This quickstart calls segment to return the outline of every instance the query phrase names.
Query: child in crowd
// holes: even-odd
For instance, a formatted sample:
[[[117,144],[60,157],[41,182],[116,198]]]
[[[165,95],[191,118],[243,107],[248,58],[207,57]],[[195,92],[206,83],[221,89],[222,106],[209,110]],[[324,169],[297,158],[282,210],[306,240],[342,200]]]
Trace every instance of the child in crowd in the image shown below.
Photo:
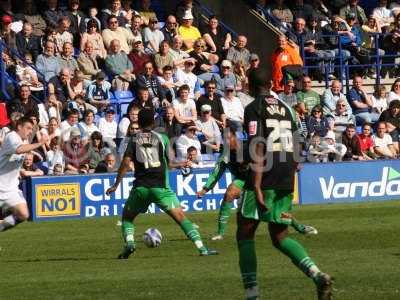
[[[328,160],[328,153],[324,150],[326,150],[321,144],[321,139],[319,135],[318,134],[314,134],[311,139],[310,145],[308,151],[308,161],[313,162],[327,162]]]
[[[380,114],[385,110],[388,108],[388,104],[387,93],[386,87],[383,85],[376,85],[374,91],[374,92],[371,98],[373,103],[372,110],[377,113]]]
[[[64,172],[64,168],[65,162],[63,152],[61,151],[60,144],[60,137],[55,137],[51,140],[50,145],[50,149],[46,154],[46,159],[48,166],[48,174],[51,175],[62,175]]]

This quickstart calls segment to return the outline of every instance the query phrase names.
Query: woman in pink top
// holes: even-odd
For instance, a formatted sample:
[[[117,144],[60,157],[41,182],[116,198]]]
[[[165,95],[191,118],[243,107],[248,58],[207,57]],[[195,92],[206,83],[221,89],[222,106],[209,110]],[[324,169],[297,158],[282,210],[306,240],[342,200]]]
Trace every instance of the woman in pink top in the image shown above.
[[[86,42],[89,41],[92,43],[93,47],[93,52],[94,56],[103,59],[107,56],[107,52],[104,46],[104,44],[102,36],[98,31],[98,24],[95,19],[94,21],[93,19],[88,21],[87,26],[87,32],[83,33],[81,41],[81,45],[80,47],[81,51],[83,51],[85,47]]]

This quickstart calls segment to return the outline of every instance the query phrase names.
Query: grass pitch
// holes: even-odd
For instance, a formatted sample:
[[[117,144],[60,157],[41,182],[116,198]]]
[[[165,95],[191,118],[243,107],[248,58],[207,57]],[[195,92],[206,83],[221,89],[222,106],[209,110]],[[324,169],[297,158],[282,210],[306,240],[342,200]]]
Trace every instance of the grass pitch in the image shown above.
[[[116,226],[118,218],[104,218],[73,221],[33,223],[22,224],[15,229],[0,234],[0,299],[243,299],[243,291],[239,273],[236,244],[234,238],[236,223],[233,213],[226,237],[223,241],[212,242],[207,239],[215,232],[217,213],[187,214],[190,218],[200,226],[201,233],[208,245],[220,251],[220,255],[212,257],[199,257],[191,242],[186,239],[178,227],[165,215],[142,215],[137,220],[136,240],[140,241],[136,253],[128,260],[123,261],[115,259],[122,247],[120,227]],[[294,213],[300,221],[318,227],[318,236],[305,237],[293,232],[292,236],[302,242],[321,269],[336,277],[335,288],[335,299],[400,299],[400,201],[394,202],[295,207]],[[266,235],[265,225],[261,223],[256,239],[260,288],[264,299],[315,299],[314,285],[283,255],[274,249]],[[157,227],[165,237],[161,247],[154,249],[146,248],[141,241],[141,235],[149,227]]]

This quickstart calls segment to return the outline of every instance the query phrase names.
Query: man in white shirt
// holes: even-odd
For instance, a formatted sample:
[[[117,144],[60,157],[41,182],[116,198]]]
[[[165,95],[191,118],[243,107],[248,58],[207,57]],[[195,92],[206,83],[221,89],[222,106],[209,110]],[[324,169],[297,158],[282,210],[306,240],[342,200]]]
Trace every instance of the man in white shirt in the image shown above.
[[[71,109],[67,114],[67,119],[61,122],[60,127],[62,142],[64,142],[69,141],[70,137],[70,132],[73,127],[77,127],[79,116],[79,111],[75,109]]]
[[[6,212],[11,212],[11,214],[6,216],[3,220],[0,220],[0,232],[4,231],[13,227],[29,218],[29,212],[26,201],[21,190],[18,189],[20,170],[24,159],[25,153],[27,153],[45,145],[48,141],[49,137],[46,135],[42,135],[38,143],[30,144],[28,143],[28,139],[32,134],[34,125],[30,119],[23,116],[18,122],[16,131],[10,132],[5,138],[1,148],[0,149],[0,209]]]
[[[373,135],[374,149],[374,150],[376,154],[379,158],[395,158],[397,155],[391,136],[387,133],[387,127],[385,122],[379,122],[377,127],[377,131],[375,135]]]
[[[224,97],[221,97],[221,101],[226,117],[227,120],[230,121],[230,124],[234,124],[235,128],[241,128],[242,123],[243,125],[244,110],[243,106],[239,98],[234,95],[234,87],[229,85],[225,88],[225,93]]]
[[[176,156],[178,161],[182,161],[186,159],[187,153],[187,149],[192,146],[196,148],[197,149],[197,153],[201,153],[201,145],[196,135],[196,132],[198,129],[193,121],[186,124],[185,124],[184,128],[185,132],[176,140]]]
[[[179,85],[188,85],[190,89],[189,92],[189,97],[193,99],[198,99],[200,95],[199,90],[199,88],[200,84],[197,76],[192,72],[195,66],[195,64],[193,60],[189,59],[184,61],[184,69],[182,70],[178,68],[176,71],[176,78],[178,82]]]
[[[116,145],[114,140],[116,137],[118,125],[116,121],[114,120],[115,114],[115,112],[114,107],[110,106],[106,109],[105,113],[105,117],[99,119],[98,126],[99,130],[103,137],[103,141],[107,143],[110,148],[116,148]]]
[[[179,97],[172,101],[172,105],[174,109],[175,117],[180,124],[188,123],[197,120],[197,116],[196,105],[193,99],[190,98],[190,93],[188,85],[184,84],[179,88],[178,93]]]
[[[160,43],[164,40],[164,36],[162,32],[157,28],[158,26],[158,19],[155,17],[151,17],[149,20],[149,26],[144,28],[143,31],[143,38],[145,45],[146,52],[153,54],[159,53],[159,49]]]
[[[221,134],[219,127],[214,118],[212,118],[211,113],[212,108],[209,104],[205,104],[201,106],[201,115],[199,120],[195,121],[196,126],[203,135],[201,143],[205,148],[206,152],[217,152],[220,150],[220,146],[222,141]]]
[[[87,141],[90,137],[93,132],[98,131],[99,131],[99,128],[95,125],[94,121],[95,117],[93,111],[91,110],[86,110],[83,117],[83,121],[79,122],[78,127],[80,130],[82,135],[82,139]]]
[[[394,20],[393,15],[391,9],[387,8],[388,1],[386,0],[380,0],[379,3],[378,7],[376,7],[373,11],[373,15],[379,24],[381,28],[385,27],[389,27],[390,25]]]

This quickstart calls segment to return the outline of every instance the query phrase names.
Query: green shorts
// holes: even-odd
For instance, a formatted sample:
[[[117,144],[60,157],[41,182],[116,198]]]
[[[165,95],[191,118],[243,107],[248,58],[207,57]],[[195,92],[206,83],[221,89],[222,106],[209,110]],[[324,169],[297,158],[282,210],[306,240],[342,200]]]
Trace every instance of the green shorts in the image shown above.
[[[240,179],[234,179],[231,184],[235,185],[235,186],[241,190],[243,190],[245,183],[245,181]]]
[[[280,224],[289,225],[292,219],[281,217],[282,213],[289,213],[292,208],[292,203],[293,195],[292,191],[288,190],[281,190],[267,189],[263,191],[265,204],[268,209],[268,211],[261,216],[258,209],[255,192],[250,190],[246,190],[242,193],[242,197],[239,201],[239,211],[243,217],[268,222]]]
[[[166,212],[172,209],[180,207],[180,203],[175,193],[169,188],[156,188],[136,187],[131,190],[129,197],[125,204],[125,208],[131,212],[138,213],[144,213],[148,211],[148,207],[151,203],[155,203],[159,208]]]

